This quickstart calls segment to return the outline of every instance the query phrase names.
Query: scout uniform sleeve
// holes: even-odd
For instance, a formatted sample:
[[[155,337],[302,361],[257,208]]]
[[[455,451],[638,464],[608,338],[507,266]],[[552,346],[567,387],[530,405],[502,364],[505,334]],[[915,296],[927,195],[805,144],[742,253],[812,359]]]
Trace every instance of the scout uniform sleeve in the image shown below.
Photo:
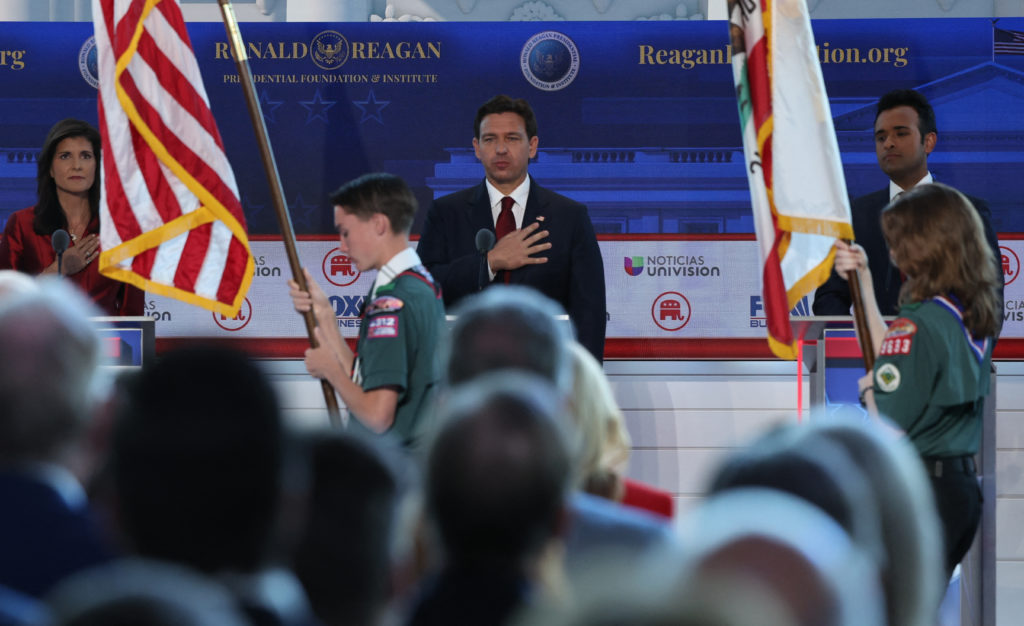
[[[408,384],[408,353],[407,346],[412,329],[408,319],[409,313],[403,300],[393,295],[381,295],[368,304],[363,324],[367,325],[364,343],[360,350],[362,386],[365,391],[387,386],[399,387],[404,394]]]
[[[901,317],[892,322],[881,345],[874,369],[874,391],[876,404],[881,414],[889,418],[906,430],[925,412],[939,369],[929,335],[929,329],[920,325],[911,318]]]

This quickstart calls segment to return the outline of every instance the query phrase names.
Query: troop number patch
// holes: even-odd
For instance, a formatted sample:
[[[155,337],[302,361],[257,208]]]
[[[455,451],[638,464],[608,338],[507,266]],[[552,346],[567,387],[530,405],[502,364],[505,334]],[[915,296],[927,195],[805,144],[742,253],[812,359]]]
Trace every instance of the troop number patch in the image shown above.
[[[397,315],[381,315],[371,318],[368,323],[367,334],[367,338],[392,338],[398,336],[399,326],[399,320]]]

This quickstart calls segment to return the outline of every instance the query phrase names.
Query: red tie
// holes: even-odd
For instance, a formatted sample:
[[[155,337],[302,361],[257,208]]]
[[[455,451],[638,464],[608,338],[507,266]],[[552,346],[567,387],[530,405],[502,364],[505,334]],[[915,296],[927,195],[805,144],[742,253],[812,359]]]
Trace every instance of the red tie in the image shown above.
[[[504,196],[501,201],[502,207],[497,219],[495,227],[496,236],[499,240],[516,229],[515,218],[512,211],[514,203],[514,199],[508,196]],[[506,283],[510,283],[510,273],[507,271],[500,271],[501,279]]]
[[[508,234],[515,230],[515,218],[512,211],[514,203],[514,199],[508,196],[504,196],[501,201],[501,209],[496,222],[496,236],[499,240]]]

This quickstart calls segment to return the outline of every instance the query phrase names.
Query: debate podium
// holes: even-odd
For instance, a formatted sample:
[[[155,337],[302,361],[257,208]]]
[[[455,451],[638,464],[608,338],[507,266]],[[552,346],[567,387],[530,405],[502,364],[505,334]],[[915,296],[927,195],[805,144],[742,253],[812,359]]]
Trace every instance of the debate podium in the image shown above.
[[[111,316],[90,318],[101,342],[101,368],[128,369],[139,368],[155,359],[155,320],[148,316]]]

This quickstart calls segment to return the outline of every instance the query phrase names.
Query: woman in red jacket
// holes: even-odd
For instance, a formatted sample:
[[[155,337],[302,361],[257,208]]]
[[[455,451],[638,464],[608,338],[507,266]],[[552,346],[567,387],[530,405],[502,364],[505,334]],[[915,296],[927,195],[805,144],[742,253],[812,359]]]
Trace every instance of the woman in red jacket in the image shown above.
[[[143,291],[124,283],[107,278],[99,273],[97,260],[99,255],[100,135],[94,127],[81,120],[64,119],[52,127],[43,145],[38,162],[36,205],[16,212],[7,220],[0,246],[0,269],[14,269],[30,275],[61,273],[89,295],[97,305],[109,315],[143,315]],[[59,268],[52,241],[53,233],[59,229],[67,231],[71,240]]]

